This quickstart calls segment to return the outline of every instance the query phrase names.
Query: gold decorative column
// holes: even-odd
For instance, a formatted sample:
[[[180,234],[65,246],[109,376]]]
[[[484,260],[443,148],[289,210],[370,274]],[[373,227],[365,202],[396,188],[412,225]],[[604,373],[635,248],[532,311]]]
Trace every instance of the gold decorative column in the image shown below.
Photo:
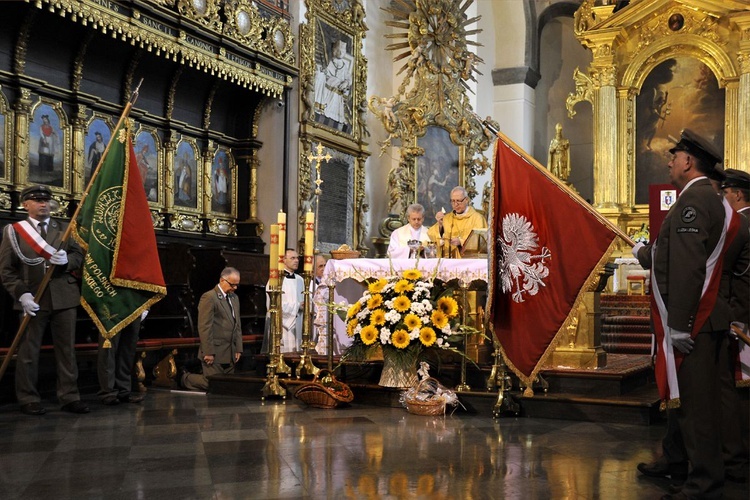
[[[22,172],[28,172],[29,144],[28,145],[29,137],[28,130],[31,105],[30,90],[22,88],[21,93],[15,104],[15,114],[14,145],[13,150],[15,154],[16,162],[15,168],[12,168],[14,185],[18,187],[23,183]]]
[[[216,150],[216,144],[213,140],[208,140],[207,145],[203,152],[202,162],[203,190],[203,213],[205,218],[209,218],[210,216],[212,201],[212,190],[211,173],[213,156]]]
[[[735,167],[750,172],[750,166],[745,162],[750,156],[750,12],[746,12],[732,16],[740,31],[739,52],[737,58],[740,71],[739,86],[737,94],[737,145],[736,150],[739,159],[744,161],[735,163]]]
[[[174,172],[174,155],[176,148],[176,132],[170,131],[165,134],[165,141],[164,145],[165,153],[165,165],[166,173],[164,187],[164,205],[165,211],[170,218],[174,207],[174,187],[175,183]]]
[[[72,141],[73,159],[71,171],[72,177],[73,197],[80,199],[85,189],[85,143],[86,106],[79,105],[72,120]]]

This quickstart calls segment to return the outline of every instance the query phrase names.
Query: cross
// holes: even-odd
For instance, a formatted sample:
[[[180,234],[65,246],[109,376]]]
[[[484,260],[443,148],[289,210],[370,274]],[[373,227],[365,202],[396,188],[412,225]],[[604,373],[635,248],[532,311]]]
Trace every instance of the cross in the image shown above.
[[[332,157],[329,152],[323,155],[324,146],[319,142],[315,148],[316,154],[309,153],[307,156],[308,161],[312,162],[317,160],[316,171],[316,178],[315,182],[316,186],[315,194],[319,196],[322,192],[320,186],[323,182],[321,178],[320,171],[320,164],[322,160],[326,160],[326,164]]]

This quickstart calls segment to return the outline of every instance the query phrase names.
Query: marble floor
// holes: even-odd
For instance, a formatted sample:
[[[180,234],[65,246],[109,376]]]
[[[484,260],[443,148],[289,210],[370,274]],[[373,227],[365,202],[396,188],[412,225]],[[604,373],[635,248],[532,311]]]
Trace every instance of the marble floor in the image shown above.
[[[142,405],[101,406],[91,395],[85,398],[93,410],[89,415],[67,415],[47,401],[48,413],[40,418],[22,415],[15,404],[0,405],[0,498],[7,499],[142,499],[159,498],[182,499],[342,498],[507,499],[630,499],[658,498],[667,492],[668,480],[647,480],[636,473],[636,463],[654,459],[664,427],[521,418],[498,419],[458,412],[449,417],[410,416],[404,409],[355,406],[334,410],[311,409],[296,401],[274,401],[152,390]],[[748,485],[728,484],[727,498],[748,499]]]

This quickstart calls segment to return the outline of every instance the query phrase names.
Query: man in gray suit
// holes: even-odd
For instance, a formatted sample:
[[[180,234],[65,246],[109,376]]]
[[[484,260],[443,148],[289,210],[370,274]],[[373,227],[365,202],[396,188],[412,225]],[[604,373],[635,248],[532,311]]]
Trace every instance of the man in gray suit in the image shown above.
[[[52,194],[48,186],[34,185],[24,189],[21,194],[22,204],[29,214],[27,219],[5,227],[0,252],[0,281],[15,301],[14,308],[31,317],[18,352],[15,374],[16,395],[23,413],[31,415],[41,415],[45,413],[37,387],[39,356],[42,339],[47,326],[51,327],[57,373],[57,396],[63,410],[74,413],[89,413],[89,408],[81,402],[77,384],[78,371],[75,356],[75,328],[80,292],[77,280],[71,273],[80,270],[83,259],[83,250],[71,239],[60,248],[66,225],[50,218],[50,201]],[[51,265],[55,266],[51,279],[39,302],[35,302],[35,296],[47,270]]]
[[[213,375],[234,373],[235,365],[240,359],[243,348],[239,304],[238,298],[234,292],[240,284],[240,278],[239,271],[234,268],[228,267],[221,272],[220,281],[216,287],[202,295],[199,303],[198,314],[198,328],[201,342],[198,355],[202,362],[202,374],[185,373],[180,377],[182,386],[189,390],[198,390],[207,391],[209,386],[207,377]]]

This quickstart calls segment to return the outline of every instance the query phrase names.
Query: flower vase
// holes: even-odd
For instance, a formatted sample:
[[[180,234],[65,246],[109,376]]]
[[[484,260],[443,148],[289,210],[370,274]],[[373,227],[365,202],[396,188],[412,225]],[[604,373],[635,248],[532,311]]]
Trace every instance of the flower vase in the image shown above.
[[[390,356],[384,352],[383,368],[381,374],[379,385],[384,387],[401,388],[403,389],[412,387],[418,383],[417,366],[417,362],[416,358],[406,366],[397,362],[394,356]]]

